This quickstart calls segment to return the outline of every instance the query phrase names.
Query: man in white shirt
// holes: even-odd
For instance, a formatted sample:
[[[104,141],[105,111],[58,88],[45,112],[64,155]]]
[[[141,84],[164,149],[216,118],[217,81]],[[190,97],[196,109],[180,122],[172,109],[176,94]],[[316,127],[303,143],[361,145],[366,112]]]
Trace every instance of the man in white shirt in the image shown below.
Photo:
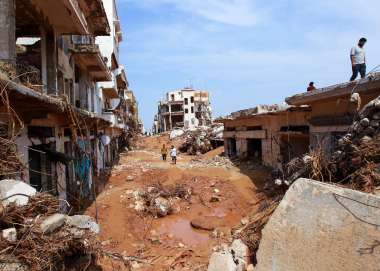
[[[361,38],[359,41],[358,45],[353,47],[351,50],[350,55],[353,73],[351,78],[350,81],[354,81],[357,77],[360,72],[361,78],[365,78],[366,74],[366,59],[365,55],[364,46],[366,44],[367,40],[366,38]]]
[[[175,147],[173,146],[172,145],[170,152],[170,153],[172,160],[172,161],[175,165],[177,161],[177,151]]]

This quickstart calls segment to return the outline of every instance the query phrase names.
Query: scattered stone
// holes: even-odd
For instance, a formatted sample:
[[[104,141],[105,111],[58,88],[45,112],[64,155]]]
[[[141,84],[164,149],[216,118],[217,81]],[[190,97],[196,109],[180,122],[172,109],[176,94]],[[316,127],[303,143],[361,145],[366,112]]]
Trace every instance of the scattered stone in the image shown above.
[[[130,175],[129,176],[128,175],[126,179],[129,183],[130,182],[134,181],[134,177]]]
[[[367,118],[362,118],[360,122],[361,126],[366,127],[368,127],[370,124],[370,120]]]
[[[60,214],[56,213],[58,214],[54,214],[48,217],[42,222],[40,226],[41,230],[44,234],[48,234],[53,232],[59,228],[62,227],[65,222],[67,218],[67,216],[62,214]]]
[[[170,202],[166,199],[162,197],[159,197],[154,200],[157,213],[158,216],[163,217],[168,215],[171,211],[171,206]]]
[[[3,239],[7,240],[10,243],[15,243],[17,240],[17,233],[16,228],[8,228],[10,229],[6,229],[2,231],[2,235]]]
[[[211,256],[208,267],[207,271],[236,271],[236,265],[233,259],[233,257],[231,253],[227,251],[222,251],[220,252],[214,252]]]
[[[244,270],[245,268],[249,262],[249,257],[250,255],[248,246],[243,243],[241,239],[238,239],[234,240],[231,246],[231,252],[236,263],[238,259],[238,261],[241,266],[242,266]]]
[[[71,226],[73,226],[80,229],[87,229],[96,234],[99,234],[100,230],[100,228],[98,224],[94,221],[92,217],[85,215],[74,215],[76,216],[71,216],[67,218],[66,223]]]
[[[243,226],[248,224],[249,222],[249,218],[246,217],[241,219],[241,223]]]
[[[1,180],[0,183],[0,198],[6,200],[2,200],[2,203],[5,207],[11,203],[15,203],[16,205],[21,206],[26,205],[28,202],[30,197],[35,195],[37,191],[32,187],[24,182],[16,180],[9,179],[7,180]]]

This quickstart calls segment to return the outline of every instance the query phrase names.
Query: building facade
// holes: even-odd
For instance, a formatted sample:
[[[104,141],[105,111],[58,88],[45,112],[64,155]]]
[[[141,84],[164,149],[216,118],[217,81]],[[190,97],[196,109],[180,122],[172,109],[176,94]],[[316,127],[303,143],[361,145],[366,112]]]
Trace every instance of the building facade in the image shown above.
[[[328,158],[337,145],[340,138],[348,132],[359,112],[366,104],[380,95],[380,73],[376,73],[359,81],[335,85],[286,98],[287,106],[261,106],[233,113],[228,117],[221,120],[225,126],[224,134],[225,144],[225,151],[228,156],[254,160],[267,166],[277,169],[282,169],[283,165],[296,157],[301,157],[310,151],[321,149]],[[358,98],[352,99],[351,94],[356,92]]]
[[[211,125],[212,119],[212,114],[209,94],[207,91],[195,90],[191,88],[185,88],[181,90],[169,92],[166,94],[165,98],[160,101],[158,105],[158,112],[154,119],[153,130],[154,133],[159,133],[169,131],[178,128],[191,129],[200,126],[206,126]]]
[[[127,95],[129,84],[124,70],[119,64],[115,66],[111,56],[106,55],[97,36],[107,36],[120,41],[120,31],[117,20],[110,20],[108,1],[95,0],[91,1],[81,0],[68,1],[64,0],[48,1],[0,0],[0,84],[3,90],[0,102],[0,146],[3,155],[8,155],[0,163],[0,179],[9,178],[21,179],[30,184],[40,191],[49,191],[64,200],[80,205],[95,197],[96,183],[104,171],[117,161],[119,149],[125,145],[128,131],[128,116]],[[12,164],[21,164],[12,172],[8,159],[18,157]],[[113,0],[112,11],[117,10]],[[118,53],[118,47],[112,49]]]

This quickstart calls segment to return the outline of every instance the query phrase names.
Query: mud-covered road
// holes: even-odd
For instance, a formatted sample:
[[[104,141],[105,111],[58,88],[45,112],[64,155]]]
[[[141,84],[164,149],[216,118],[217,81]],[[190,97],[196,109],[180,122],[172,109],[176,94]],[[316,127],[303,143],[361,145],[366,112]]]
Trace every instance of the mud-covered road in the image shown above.
[[[97,198],[97,209],[99,221],[101,228],[101,239],[104,250],[121,253],[122,255],[136,257],[132,270],[206,270],[209,257],[215,247],[231,242],[231,229],[241,223],[242,218],[254,209],[258,201],[256,190],[263,182],[268,172],[261,170],[243,170],[233,165],[203,166],[201,162],[213,157],[223,150],[218,149],[198,158],[198,162],[195,167],[190,160],[194,158],[180,153],[177,166],[161,160],[159,148],[164,143],[170,144],[165,136],[158,137],[140,138],[137,149],[121,155],[119,165],[115,166],[104,190]],[[191,197],[187,200],[180,200],[176,203],[173,214],[158,219],[149,214],[136,211],[134,192],[158,183],[167,186],[179,184],[184,186],[191,190]],[[106,270],[129,270],[120,263],[106,259],[101,259],[102,267]],[[195,221],[214,230],[198,230],[191,227],[190,221]],[[88,209],[87,214],[95,216],[95,203]]]

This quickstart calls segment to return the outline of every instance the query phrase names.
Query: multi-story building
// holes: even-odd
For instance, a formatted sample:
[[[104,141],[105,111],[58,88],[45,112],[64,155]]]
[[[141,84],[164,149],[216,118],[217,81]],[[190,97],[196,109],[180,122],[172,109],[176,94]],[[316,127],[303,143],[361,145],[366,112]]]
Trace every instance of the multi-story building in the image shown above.
[[[207,91],[195,90],[191,88],[184,88],[183,90],[168,92],[165,98],[160,101],[158,105],[158,112],[155,118],[153,132],[159,133],[171,130],[175,128],[180,128],[191,129],[200,126],[206,126],[210,125],[212,120],[209,94]]]
[[[2,90],[0,94],[0,155],[6,155],[0,159],[0,180],[4,178],[16,178],[21,179],[42,191],[49,191],[57,195],[62,199],[77,203],[94,196],[94,184],[101,172],[117,160],[118,150],[124,142],[128,129],[126,118],[129,114],[127,104],[128,81],[124,69],[118,63],[118,44],[121,40],[120,24],[117,19],[116,7],[114,0],[72,0],[38,1],[16,0],[0,0],[0,85]],[[108,35],[115,46],[110,54],[104,50],[104,45],[99,37]],[[18,159],[9,164],[8,159]]]

